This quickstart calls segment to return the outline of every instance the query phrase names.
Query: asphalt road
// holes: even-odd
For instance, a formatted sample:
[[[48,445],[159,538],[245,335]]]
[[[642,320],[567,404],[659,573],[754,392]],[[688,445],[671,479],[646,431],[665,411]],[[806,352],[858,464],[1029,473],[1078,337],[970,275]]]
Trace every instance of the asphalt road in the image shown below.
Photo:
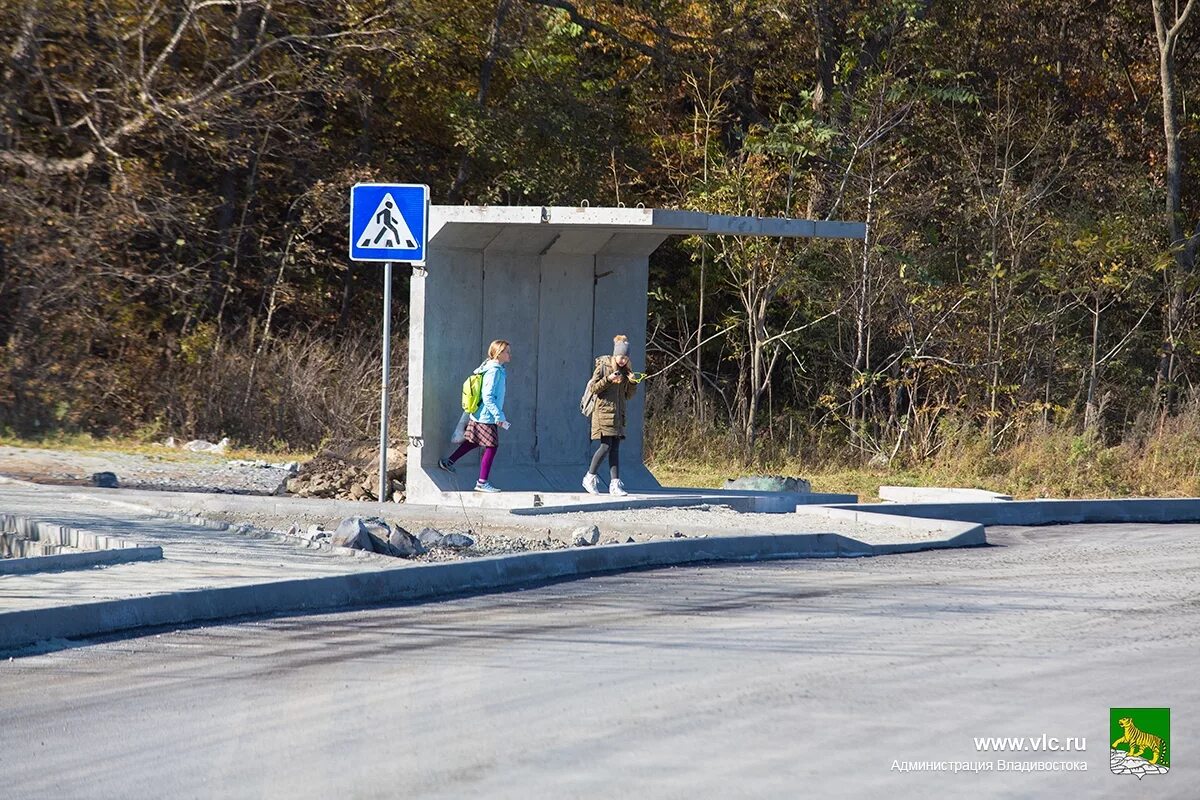
[[[252,621],[73,646],[0,663],[0,798],[314,797],[717,798],[748,797],[1195,798],[1200,792],[1200,684],[1200,525],[1080,525],[988,530],[995,547],[873,558],[685,568],[612,576],[432,604]],[[1108,707],[1171,707],[1172,772],[1139,780],[1108,772]],[[910,762],[1085,762],[1087,771],[901,771]],[[1084,752],[979,752],[973,737],[1041,737],[1086,739]]]

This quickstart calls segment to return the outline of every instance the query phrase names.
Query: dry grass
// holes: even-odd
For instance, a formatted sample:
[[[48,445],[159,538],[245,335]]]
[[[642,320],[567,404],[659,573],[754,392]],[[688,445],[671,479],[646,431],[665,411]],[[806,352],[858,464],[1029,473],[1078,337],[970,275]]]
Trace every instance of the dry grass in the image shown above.
[[[211,454],[172,449],[163,447],[160,440],[151,441],[128,437],[94,437],[88,433],[77,434],[56,433],[40,438],[25,438],[8,435],[0,435],[0,446],[86,453],[98,453],[102,452],[147,455],[166,461],[188,462],[198,459],[212,459]],[[306,461],[314,455],[313,451],[301,449],[269,450],[233,445],[224,452],[223,458],[238,459],[280,461]]]
[[[876,499],[880,485],[951,486],[987,489],[1021,498],[1055,497],[1200,496],[1200,399],[1193,398],[1171,417],[1147,415],[1137,420],[1115,441],[1106,440],[1102,431],[1082,432],[1069,422],[1056,427],[1027,430],[1005,449],[993,450],[980,431],[962,425],[948,429],[935,456],[911,463],[898,459],[886,466],[863,465],[847,458],[847,451],[822,440],[802,450],[805,456],[768,442],[758,446],[751,458],[728,436],[649,422],[647,449],[649,466],[664,484],[700,487],[719,487],[725,478],[743,474],[787,474],[807,477],[816,491],[858,494],[864,501]]]

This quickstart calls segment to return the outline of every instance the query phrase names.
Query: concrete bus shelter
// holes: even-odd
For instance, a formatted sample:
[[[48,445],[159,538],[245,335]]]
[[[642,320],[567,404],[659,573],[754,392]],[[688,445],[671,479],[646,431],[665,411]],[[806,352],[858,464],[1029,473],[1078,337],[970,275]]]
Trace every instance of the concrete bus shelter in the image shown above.
[[[490,482],[504,491],[579,492],[591,456],[590,421],[579,413],[579,400],[597,357],[611,353],[613,335],[628,335],[633,369],[645,370],[649,255],[669,236],[720,235],[862,239],[866,229],[862,223],[718,215],[697,212],[634,208],[434,206],[430,208],[426,271],[413,270],[410,302],[407,493],[409,502],[437,504],[448,499],[443,493],[471,490],[477,477],[478,450],[462,459],[454,476],[438,469],[436,461],[450,451],[449,439],[461,414],[460,395],[462,380],[483,361],[490,340],[510,340],[513,359],[508,366],[505,411],[512,429],[503,431]],[[628,410],[627,437],[621,448],[621,479],[632,494],[662,488],[643,463],[643,391],[640,387]]]

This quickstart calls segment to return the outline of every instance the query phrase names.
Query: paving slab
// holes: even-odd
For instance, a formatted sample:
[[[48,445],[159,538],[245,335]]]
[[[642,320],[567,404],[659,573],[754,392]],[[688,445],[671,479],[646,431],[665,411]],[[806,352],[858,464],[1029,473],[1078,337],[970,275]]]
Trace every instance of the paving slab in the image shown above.
[[[886,502],[909,503],[940,503],[1008,501],[1014,499],[1010,495],[972,488],[950,487],[917,487],[880,485],[878,492],[880,499]]]

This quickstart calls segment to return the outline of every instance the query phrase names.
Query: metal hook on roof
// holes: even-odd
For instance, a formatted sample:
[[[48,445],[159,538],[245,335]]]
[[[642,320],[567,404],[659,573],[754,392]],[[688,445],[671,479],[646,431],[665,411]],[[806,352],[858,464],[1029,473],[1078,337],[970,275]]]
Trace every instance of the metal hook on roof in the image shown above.
[[[589,208],[589,202],[586,198],[582,200],[581,199],[580,206],[582,208]]]
[[[645,206],[644,202],[640,202],[636,205],[638,209],[643,209],[646,207]]]
[[[619,208],[625,208],[626,204],[622,201],[618,201],[617,206]]]

